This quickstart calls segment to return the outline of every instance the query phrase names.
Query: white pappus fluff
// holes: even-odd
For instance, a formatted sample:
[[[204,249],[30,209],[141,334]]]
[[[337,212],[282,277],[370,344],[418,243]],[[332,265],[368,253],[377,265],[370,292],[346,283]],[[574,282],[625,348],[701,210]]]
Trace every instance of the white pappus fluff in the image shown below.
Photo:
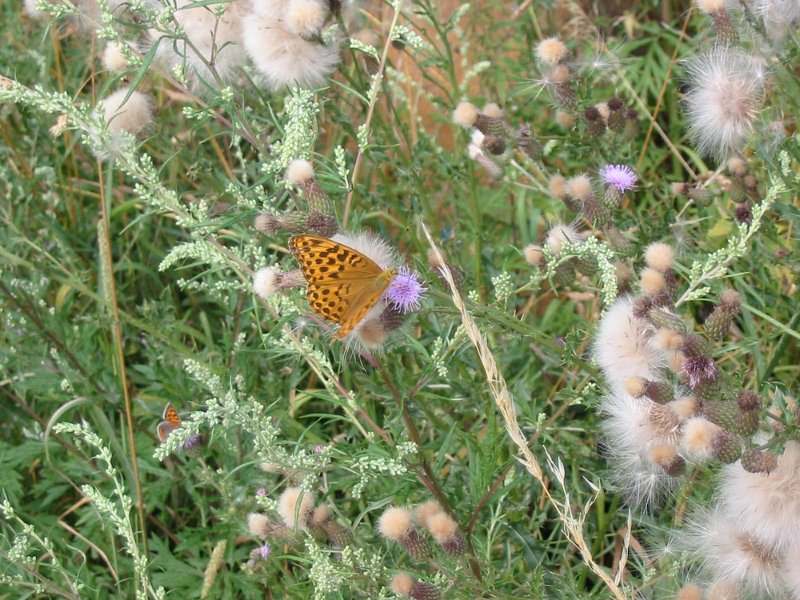
[[[243,32],[244,46],[254,65],[263,76],[271,89],[276,90],[283,87],[297,85],[308,88],[323,87],[339,61],[338,46],[334,43],[324,43],[317,37],[319,32],[313,30],[321,26],[327,16],[327,9],[321,14],[323,6],[320,2],[308,0],[254,0],[250,12],[244,20]]]
[[[176,0],[175,20],[184,31],[188,41],[163,37],[164,33],[150,29],[149,35],[153,43],[158,43],[157,57],[170,68],[185,63],[189,82],[195,85],[201,82],[213,87],[217,87],[217,82],[206,63],[211,63],[218,76],[224,83],[233,80],[237,70],[246,62],[246,55],[242,41],[242,20],[245,10],[244,0],[235,0],[231,2],[186,8],[193,0]],[[216,16],[221,8],[222,16]]]
[[[722,158],[740,149],[745,143],[761,107],[766,76],[764,65],[755,58],[735,49],[722,45],[714,48],[689,61],[687,68],[690,88],[685,98],[686,114],[692,137],[702,153]]]

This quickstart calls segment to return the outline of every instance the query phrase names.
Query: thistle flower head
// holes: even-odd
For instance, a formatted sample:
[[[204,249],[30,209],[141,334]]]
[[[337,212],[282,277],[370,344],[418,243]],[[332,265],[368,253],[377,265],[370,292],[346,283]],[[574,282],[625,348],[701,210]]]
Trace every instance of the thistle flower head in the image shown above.
[[[262,560],[266,560],[269,556],[271,549],[270,543],[264,543],[263,545],[256,549],[258,552],[258,557]]]
[[[694,388],[704,383],[715,381],[718,373],[716,365],[711,358],[703,356],[690,356],[685,359],[682,373],[686,376],[690,387]]]
[[[608,165],[602,168],[599,174],[606,185],[615,189],[621,194],[628,190],[634,189],[637,179],[637,175],[628,167],[624,165]]]
[[[692,135],[700,151],[706,154],[722,157],[739,149],[752,129],[761,105],[765,80],[765,71],[762,65],[754,58],[724,45],[720,45],[691,61],[688,66],[690,89],[685,98],[687,117]]]
[[[419,280],[416,273],[406,268],[401,268],[395,278],[386,289],[385,294],[385,299],[403,312],[408,312],[419,308],[421,299],[426,289]]]

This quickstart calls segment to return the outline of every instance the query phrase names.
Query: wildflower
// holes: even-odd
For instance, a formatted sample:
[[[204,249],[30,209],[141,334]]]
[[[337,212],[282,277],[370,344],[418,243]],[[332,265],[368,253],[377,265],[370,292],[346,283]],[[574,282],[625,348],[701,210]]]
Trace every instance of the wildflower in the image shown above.
[[[256,496],[260,497],[264,497],[267,496],[268,492],[266,488],[265,487],[261,487],[256,490]]]
[[[128,66],[127,61],[121,51],[118,43],[111,41],[106,44],[102,54],[102,62],[104,67],[111,73],[122,73]]]
[[[686,584],[679,590],[676,596],[676,600],[703,600],[703,592],[701,588],[696,585],[692,584]]]
[[[554,66],[564,61],[568,55],[568,50],[565,44],[557,37],[551,37],[545,39],[538,43],[535,50],[537,58],[545,65]]]
[[[633,315],[634,302],[632,297],[626,296],[618,300],[608,309],[600,322],[594,346],[594,353],[605,376],[612,388],[622,388],[629,377],[636,376],[651,380],[658,380],[662,354],[649,343],[655,329],[648,321]]]
[[[321,444],[314,447],[314,453],[318,454],[322,453],[325,449],[325,446]]]
[[[545,259],[542,247],[535,244],[529,244],[522,250],[527,263],[533,266],[540,267],[544,264]]]
[[[624,192],[634,189],[637,179],[636,174],[628,167],[624,165],[607,165],[601,169],[600,175],[606,187],[606,199],[607,203],[616,204]]]
[[[149,32],[153,45],[157,46],[156,56],[172,68],[186,65],[189,81],[193,86],[202,83],[213,88],[218,87],[217,76],[223,83],[234,80],[237,70],[246,63],[246,56],[242,42],[242,21],[245,9],[243,3],[233,2],[215,4],[213,8],[205,5],[191,6],[194,0],[176,0],[173,17],[187,39],[185,40],[164,34],[152,28]],[[213,71],[209,68],[208,64],[213,64]],[[217,16],[220,9],[222,16]]]
[[[461,533],[455,520],[443,511],[430,515],[426,520],[426,527],[438,544],[449,554],[456,556],[461,554],[465,551],[466,543]]]
[[[406,509],[398,507],[389,507],[381,516],[378,522],[378,528],[381,535],[388,540],[400,543],[404,545],[412,559],[419,560],[428,554],[428,543],[419,533],[412,523],[412,513]]]
[[[720,158],[739,149],[752,129],[762,102],[765,74],[763,67],[752,57],[734,49],[721,46],[708,51],[691,61],[687,67],[690,87],[685,99],[687,116],[691,133],[700,151],[706,154],[712,154]]]
[[[182,449],[190,456],[198,456],[200,453],[204,444],[204,440],[201,434],[194,434],[187,438],[185,442],[182,445]]]
[[[737,588],[736,596],[722,596],[730,598],[749,597],[760,598],[782,596],[781,581],[778,572],[781,565],[781,556],[775,547],[749,534],[740,528],[738,515],[733,515],[718,509],[696,515],[687,526],[684,544],[702,559],[704,567],[715,579],[728,582]]]
[[[264,544],[255,550],[258,552],[258,558],[261,560],[266,560],[269,556],[271,549],[269,542]]]
[[[439,591],[431,584],[420,582],[415,582],[411,576],[405,573],[398,573],[393,577],[390,585],[392,592],[401,597],[409,597],[415,600],[439,600],[440,596]]]
[[[253,4],[252,11],[243,19],[243,45],[258,71],[263,75],[269,87],[273,90],[295,85],[307,88],[314,88],[323,86],[340,60],[337,45],[325,43],[318,38],[318,30],[327,17],[327,11],[321,2],[306,0],[263,0]]]
[[[293,529],[305,529],[312,514],[314,507],[314,498],[313,494],[298,487],[289,487],[281,495],[278,502],[278,507],[281,517],[288,528]]]
[[[297,269],[285,272],[280,272],[276,269],[272,267],[266,267],[258,270],[254,273],[253,280],[253,291],[262,298],[265,299],[274,294],[285,289],[290,289],[302,286],[306,283],[301,271]]]
[[[737,223],[742,224],[749,224],[752,220],[752,211],[750,203],[743,203],[736,206],[734,213],[734,218]]]
[[[398,308],[402,312],[419,309],[420,301],[426,289],[419,280],[416,273],[405,268],[401,267],[396,277],[389,285],[385,293],[386,300]]]
[[[132,91],[127,86],[114,92],[102,100],[100,104],[110,138],[110,145],[109,152],[113,155],[121,151],[124,142],[123,135],[128,134],[138,136],[149,126],[153,118],[150,99],[139,91]]]
[[[276,537],[284,541],[291,543],[297,541],[297,537],[292,530],[282,524],[272,520],[265,515],[257,513],[250,513],[247,518],[248,529],[253,536],[258,537]]]

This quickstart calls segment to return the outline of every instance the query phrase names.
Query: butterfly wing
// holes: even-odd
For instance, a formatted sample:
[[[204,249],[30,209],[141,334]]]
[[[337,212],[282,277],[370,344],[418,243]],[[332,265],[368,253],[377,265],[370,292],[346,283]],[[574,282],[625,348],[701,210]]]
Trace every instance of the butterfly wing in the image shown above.
[[[171,423],[167,421],[161,421],[157,427],[157,432],[161,443],[165,442],[168,437],[177,427]]]
[[[354,249],[326,238],[304,235],[291,237],[289,246],[299,263],[305,279],[308,283],[307,298],[312,309],[323,318],[341,325],[335,336],[340,339],[346,336],[364,317],[375,304],[394,277],[394,270],[385,271],[375,262]]]
[[[170,433],[181,426],[181,419],[179,414],[175,408],[171,403],[168,403],[165,408],[162,415],[162,420],[157,427],[157,431],[159,438],[162,443],[167,439]]]

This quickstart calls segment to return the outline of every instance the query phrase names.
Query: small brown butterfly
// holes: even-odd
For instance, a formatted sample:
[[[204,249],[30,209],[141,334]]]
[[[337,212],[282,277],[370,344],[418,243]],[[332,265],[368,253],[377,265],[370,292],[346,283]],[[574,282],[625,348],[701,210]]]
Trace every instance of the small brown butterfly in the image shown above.
[[[341,339],[351,332],[379,300],[386,289],[398,274],[395,268],[383,269],[371,259],[354,249],[329,239],[310,235],[299,235],[289,239],[289,248],[297,259],[308,285],[306,295],[312,310],[323,318],[341,325],[334,337]]]
[[[157,427],[157,432],[161,443],[165,442],[171,432],[180,427],[182,422],[178,413],[174,406],[170,403],[168,403],[165,408],[162,415],[162,420]]]

